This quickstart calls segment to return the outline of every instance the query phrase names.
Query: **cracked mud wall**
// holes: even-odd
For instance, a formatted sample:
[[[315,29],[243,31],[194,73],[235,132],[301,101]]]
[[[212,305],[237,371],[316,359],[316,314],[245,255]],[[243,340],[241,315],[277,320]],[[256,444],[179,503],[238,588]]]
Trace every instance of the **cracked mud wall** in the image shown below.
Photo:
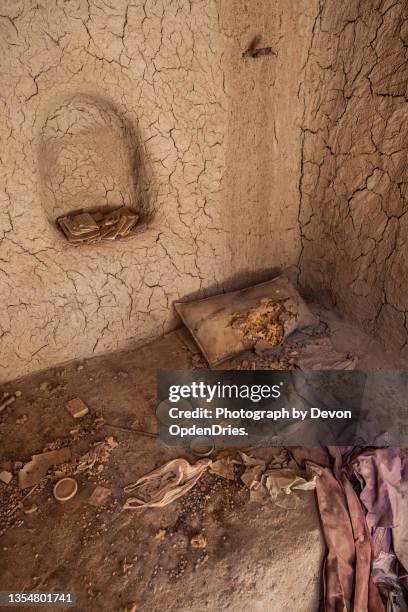
[[[175,299],[209,294],[245,279],[256,280],[259,274],[297,263],[300,245],[297,222],[300,167],[299,130],[302,106],[296,94],[311,35],[314,3],[300,2],[297,9],[283,1],[143,0],[106,2],[102,0],[0,0],[1,90],[0,132],[2,137],[0,224],[0,381],[72,359],[122,348],[165,332],[175,325],[171,304]],[[149,222],[132,240],[71,247],[55,227],[55,216],[79,208],[112,207],[125,203],[143,210]],[[252,36],[273,47],[273,55],[246,61],[241,57]]]
[[[300,221],[302,238],[301,282],[319,298],[323,296],[347,316],[352,318],[388,345],[407,353],[407,329],[408,293],[406,288],[408,225],[407,191],[408,179],[408,4],[402,0],[370,0],[343,2],[325,0],[317,13],[301,93],[304,106]]]
[[[162,333],[172,325],[171,301],[186,295],[203,293],[208,287],[218,287],[224,274],[225,231],[220,224],[221,180],[224,166],[225,100],[221,62],[223,39],[218,30],[218,12],[214,1],[162,0],[107,3],[101,0],[0,1],[1,89],[0,107],[2,198],[0,208],[0,379],[7,379],[74,358],[114,350]],[[74,208],[119,205],[123,203],[147,207],[151,219],[146,228],[130,240],[77,247],[70,246],[54,226],[55,216]],[[132,174],[132,155],[139,155],[136,171]]]
[[[228,216],[228,264],[244,284],[257,279],[270,278],[271,273],[297,265],[300,251],[300,237],[298,225],[301,136],[303,105],[298,93],[309,48],[315,16],[318,9],[318,0],[303,0],[292,2],[285,0],[220,0],[220,23],[227,40],[226,51],[223,60],[228,100],[228,125],[225,180],[227,204],[223,210]],[[270,53],[256,57],[241,57],[254,40],[256,49],[270,48]]]

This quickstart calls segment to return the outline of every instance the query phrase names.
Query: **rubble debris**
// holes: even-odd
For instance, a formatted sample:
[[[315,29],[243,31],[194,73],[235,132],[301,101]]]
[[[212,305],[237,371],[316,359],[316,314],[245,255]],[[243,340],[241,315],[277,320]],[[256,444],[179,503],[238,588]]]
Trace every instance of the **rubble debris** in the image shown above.
[[[14,395],[13,395],[6,397],[0,404],[0,413],[3,411],[16,400],[16,396]]]
[[[111,490],[107,488],[100,485],[97,485],[88,500],[88,503],[96,507],[102,506],[106,500],[111,494]]]
[[[73,498],[76,494],[78,490],[78,483],[74,478],[70,477],[66,477],[57,481],[53,488],[53,494],[56,499],[61,502],[67,501]]]
[[[191,538],[190,543],[192,548],[195,549],[202,549],[206,548],[207,542],[206,543],[206,538],[201,534],[197,534]]]
[[[93,472],[98,473],[99,469],[98,466],[109,460],[110,454],[116,447],[114,438],[113,437],[109,444],[108,438],[102,441],[96,442],[88,452],[81,456],[74,469],[74,474],[77,474],[87,472],[91,473]]]
[[[0,481],[6,484],[9,484],[11,481],[13,477],[12,473],[6,470],[4,470],[0,472]]]
[[[43,486],[41,485],[34,485],[24,496],[17,486],[13,483],[8,486],[1,488],[0,513],[0,538],[11,526],[19,526],[22,524],[21,513],[24,507],[23,502],[37,490]],[[44,480],[43,483],[45,485]]]
[[[18,474],[19,487],[22,489],[33,486],[41,481],[46,475],[49,468],[54,465],[58,465],[71,460],[71,451],[67,446],[59,449],[46,452],[32,456],[31,461],[25,464]]]
[[[87,212],[76,213],[58,218],[57,221],[65,236],[70,243],[90,243],[103,240],[112,240],[128,236],[133,230],[139,219],[139,215],[134,211],[124,206],[106,213],[99,211],[91,213]]]
[[[196,342],[210,366],[214,366],[247,350],[253,348],[261,340],[267,341],[271,346],[280,343],[297,329],[316,328],[318,321],[289,280],[283,275],[270,281],[242,290],[223,294],[189,303],[177,302],[174,307]]]
[[[31,514],[35,513],[38,509],[38,505],[35,503],[34,503],[29,506],[25,507],[23,507],[23,512],[26,514]]]
[[[79,398],[75,398],[70,400],[66,404],[66,408],[73,418],[81,418],[85,416],[89,411],[88,406]]]

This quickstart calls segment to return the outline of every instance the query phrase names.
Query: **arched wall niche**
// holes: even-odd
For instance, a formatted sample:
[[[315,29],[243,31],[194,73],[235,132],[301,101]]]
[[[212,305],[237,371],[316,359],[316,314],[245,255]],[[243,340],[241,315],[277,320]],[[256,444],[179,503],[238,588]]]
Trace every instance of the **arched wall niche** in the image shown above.
[[[122,206],[126,206],[137,212],[145,226],[152,216],[149,194],[149,182],[144,148],[136,129],[117,107],[110,101],[100,96],[78,93],[59,102],[48,114],[42,126],[39,141],[38,158],[42,191],[42,201],[48,220],[55,226],[57,219],[63,216],[78,212],[108,212]]]

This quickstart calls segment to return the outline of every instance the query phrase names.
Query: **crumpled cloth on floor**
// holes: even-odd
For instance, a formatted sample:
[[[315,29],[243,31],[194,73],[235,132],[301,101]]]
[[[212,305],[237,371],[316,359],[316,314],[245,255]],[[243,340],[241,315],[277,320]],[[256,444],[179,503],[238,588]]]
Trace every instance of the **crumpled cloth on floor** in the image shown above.
[[[401,461],[400,450],[395,448],[376,449],[360,452],[349,447],[305,448],[298,447],[291,450],[296,461],[319,471],[319,477],[316,482],[316,492],[322,527],[328,550],[323,569],[324,590],[320,609],[325,612],[379,612],[404,611],[403,604],[397,603],[401,598],[403,581],[394,582],[394,589],[390,589],[391,581],[387,581],[388,595],[381,586],[384,582],[384,576],[378,570],[379,553],[392,553],[392,544],[399,562],[403,567],[406,562],[407,548],[408,499],[401,486],[405,482],[405,462]],[[360,486],[360,491],[352,485],[353,477]],[[373,572],[373,568],[377,567],[377,573]],[[378,585],[373,581],[378,578]]]
[[[287,464],[287,452],[285,457],[277,456],[270,464],[271,469],[267,470],[265,461],[240,452],[240,459],[229,456],[221,457],[215,460],[207,459],[198,460],[193,466],[184,458],[178,458],[171,461],[143,476],[134,483],[127,485],[123,490],[128,493],[140,492],[145,498],[131,497],[126,500],[123,509],[136,509],[152,507],[164,507],[186,494],[198,481],[207,469],[217,476],[230,480],[235,478],[234,466],[240,464],[246,468],[240,478],[250,491],[250,499],[254,501],[262,501],[266,499],[271,499],[279,506],[279,496],[287,497],[295,490],[311,490],[315,488],[315,475],[308,480],[300,475],[296,465],[291,470]]]
[[[152,507],[161,507],[166,506],[185,494],[195,485],[202,475],[213,462],[209,459],[203,459],[198,461],[193,465],[180,457],[169,462],[146,475],[138,479],[135,483],[127,485],[124,489],[127,493],[134,492],[143,488],[146,491],[150,487],[154,491],[150,491],[148,500],[141,499],[137,497],[131,497],[127,499],[124,505],[124,509],[134,509]]]
[[[360,454],[354,461],[354,472],[361,482],[362,492],[359,496],[367,511],[366,521],[373,536],[375,555],[381,551],[388,552],[392,540],[395,552],[402,565],[408,569],[408,511],[407,480],[403,478],[404,472],[408,472],[408,464],[401,456],[400,450],[396,446],[365,451]],[[391,530],[391,534],[384,533],[385,528]],[[405,492],[402,490],[405,483]]]
[[[381,550],[378,555],[374,558],[372,574],[374,580],[386,602],[386,608],[387,612],[408,612],[408,608],[400,578],[396,572],[398,563],[396,555],[392,553],[387,553]]]
[[[374,567],[377,571],[375,580],[387,605],[387,610],[406,612],[408,607],[404,601],[404,591],[408,585],[407,574],[400,576],[397,568],[398,564],[404,568],[408,568],[408,462],[397,447],[388,447],[367,450],[358,455],[352,464],[355,476],[359,479],[361,486],[360,499],[367,511],[366,520],[373,541]]]
[[[143,490],[146,498],[132,497],[126,500],[124,509],[166,506],[188,492],[198,481],[205,471],[214,465],[214,473],[228,479],[234,477],[233,466],[238,463],[246,467],[240,478],[249,487],[251,500],[260,501],[269,498],[279,505],[278,501],[281,496],[288,497],[295,489],[308,490],[315,488],[323,532],[328,549],[323,568],[323,591],[320,610],[324,612],[408,612],[405,599],[407,594],[408,580],[406,570],[408,559],[408,461],[397,448],[357,449],[350,447],[298,447],[290,449],[295,462],[316,476],[305,478],[299,474],[297,466],[293,469],[278,457],[267,470],[265,461],[239,452],[240,460],[226,457],[217,460],[203,459],[192,465],[183,458],[174,459],[124,488],[127,493]]]
[[[298,507],[298,497],[293,493],[298,490],[305,491],[315,490],[317,474],[305,475],[311,478],[301,476],[296,465],[290,467],[287,463],[283,464],[279,461],[279,457],[267,467],[263,460],[252,457],[240,452],[242,462],[246,469],[241,476],[241,481],[248,487],[250,494],[250,501],[259,502],[263,502],[267,500],[272,500],[275,505],[287,509],[294,509]]]

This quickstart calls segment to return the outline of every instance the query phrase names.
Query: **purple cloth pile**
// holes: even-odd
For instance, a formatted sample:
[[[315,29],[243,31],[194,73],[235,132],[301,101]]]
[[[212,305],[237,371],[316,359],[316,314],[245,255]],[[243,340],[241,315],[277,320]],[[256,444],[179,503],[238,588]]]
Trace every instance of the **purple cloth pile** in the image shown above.
[[[323,571],[324,586],[320,610],[326,612],[408,612],[407,598],[408,590],[408,471],[408,458],[401,449],[395,447],[368,449],[356,449],[349,447],[298,448],[290,449],[296,461],[302,465],[307,465],[317,472],[316,489],[317,501],[328,552],[325,559]]]

